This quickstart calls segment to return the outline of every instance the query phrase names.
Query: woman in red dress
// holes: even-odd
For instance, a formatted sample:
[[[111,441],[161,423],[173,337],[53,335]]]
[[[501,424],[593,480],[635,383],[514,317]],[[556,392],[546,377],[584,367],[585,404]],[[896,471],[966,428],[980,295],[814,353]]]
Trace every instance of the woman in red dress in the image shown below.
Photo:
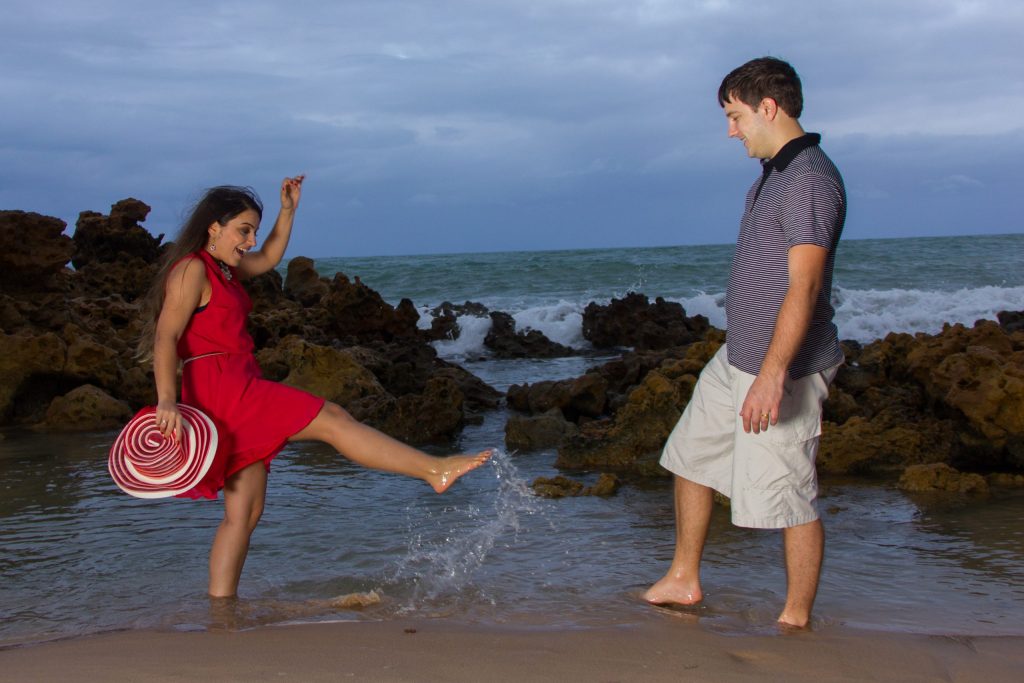
[[[234,597],[251,537],[263,510],[270,461],[289,441],[316,440],[328,443],[346,457],[366,467],[417,477],[427,482],[440,494],[458,478],[486,461],[491,452],[442,458],[429,456],[356,421],[343,408],[300,390],[263,379],[253,355],[254,345],[245,325],[252,303],[239,281],[263,274],[279,265],[288,243],[304,175],[282,181],[279,215],[261,250],[254,250],[263,204],[249,188],[217,187],[208,190],[194,208],[169,252],[149,297],[150,312],[140,349],[146,355],[152,355],[158,398],[155,421],[166,438],[177,438],[183,422],[177,408],[176,381],[179,359],[182,363],[182,402],[203,410],[217,425],[219,443],[213,465],[196,487],[181,496],[215,498],[223,488],[225,513],[212,544],[209,566],[209,595],[216,597]]]

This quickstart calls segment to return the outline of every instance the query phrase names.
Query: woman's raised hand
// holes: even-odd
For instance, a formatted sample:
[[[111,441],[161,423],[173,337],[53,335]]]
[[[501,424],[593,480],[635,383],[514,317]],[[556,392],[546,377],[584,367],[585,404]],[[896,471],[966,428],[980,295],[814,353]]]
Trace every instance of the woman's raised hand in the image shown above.
[[[281,207],[285,210],[293,210],[297,208],[301,195],[301,186],[305,176],[303,173],[292,178],[286,178],[282,181],[281,192]]]

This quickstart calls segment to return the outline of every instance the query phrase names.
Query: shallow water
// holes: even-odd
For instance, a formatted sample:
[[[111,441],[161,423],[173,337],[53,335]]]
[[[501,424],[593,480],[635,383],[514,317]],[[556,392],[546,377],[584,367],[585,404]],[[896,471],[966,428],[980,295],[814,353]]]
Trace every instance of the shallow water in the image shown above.
[[[390,619],[402,616],[445,616],[482,623],[569,627],[640,621],[672,614],[724,633],[771,632],[785,593],[779,534],[732,528],[725,509],[715,509],[704,569],[705,605],[686,614],[656,610],[640,603],[639,594],[665,571],[672,553],[673,517],[669,480],[633,483],[611,498],[536,499],[526,485],[536,477],[555,475],[553,451],[498,457],[439,497],[421,483],[358,468],[319,445],[291,445],[274,463],[264,518],[256,532],[240,589],[243,600],[212,605],[205,596],[207,549],[222,512],[220,502],[133,500],[114,487],[106,470],[106,453],[114,433],[63,435],[8,432],[0,447],[0,645],[124,628],[233,628],[310,619]],[[1024,634],[1024,491],[998,493],[986,501],[913,499],[887,485],[852,480],[827,482],[822,500],[828,546],[815,624],[940,634]],[[579,325],[584,305],[635,289],[677,300],[721,325],[721,303],[731,246],[317,260],[325,275],[341,269],[380,290],[389,302],[408,295],[423,311],[443,300],[473,299],[515,314],[520,327],[533,326],[558,341],[586,349]],[[971,322],[1004,309],[1018,309],[1024,287],[1018,262],[1024,235],[850,242],[841,245],[834,296],[841,335],[867,341],[893,330],[937,332],[943,321]],[[578,376],[602,357],[504,361],[488,360],[482,344],[489,319],[462,318],[463,337],[436,345],[440,355],[457,361],[502,391],[516,383]],[[456,447],[467,451],[502,445],[506,413],[495,410],[482,425],[467,427]],[[383,600],[358,612],[323,604],[335,596],[373,591]]]
[[[641,591],[664,572],[672,553],[673,519],[668,480],[625,485],[615,497],[550,500],[532,497],[527,485],[534,477],[555,475],[553,451],[498,457],[439,497],[421,483],[352,466],[320,445],[291,445],[274,464],[264,519],[255,535],[237,602],[212,607],[205,596],[207,547],[220,517],[220,502],[142,501],[123,495],[113,486],[105,469],[106,450],[114,434],[58,435],[10,433],[0,443],[0,464],[4,472],[0,514],[0,645],[125,628],[236,628],[299,620],[449,617],[474,623],[569,627],[645,621],[660,613],[638,601]],[[890,487],[861,481],[831,481],[823,488],[822,508],[829,546],[816,613],[816,627],[842,624],[861,628],[941,634],[1024,634],[1024,492],[1005,492],[987,501],[913,499]],[[722,633],[770,632],[785,593],[779,534],[731,527],[726,510],[716,508],[704,565],[705,606],[683,616]],[[467,450],[500,444],[505,417],[499,410],[465,433],[459,446]],[[360,611],[333,609],[321,603],[334,596],[375,590],[383,600]]]

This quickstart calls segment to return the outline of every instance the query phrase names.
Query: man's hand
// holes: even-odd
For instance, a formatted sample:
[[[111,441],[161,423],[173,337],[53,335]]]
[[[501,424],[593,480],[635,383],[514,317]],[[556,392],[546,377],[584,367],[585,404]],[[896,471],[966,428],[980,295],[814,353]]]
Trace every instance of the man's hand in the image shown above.
[[[757,434],[768,429],[769,425],[774,425],[778,423],[780,406],[783,395],[784,375],[778,380],[762,375],[758,375],[749,389],[739,412],[745,432]]]

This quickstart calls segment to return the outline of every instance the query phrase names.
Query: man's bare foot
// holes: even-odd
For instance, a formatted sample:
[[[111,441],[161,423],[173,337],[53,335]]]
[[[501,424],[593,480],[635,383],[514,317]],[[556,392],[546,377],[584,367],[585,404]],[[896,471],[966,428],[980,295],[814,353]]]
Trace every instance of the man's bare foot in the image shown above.
[[[460,477],[483,464],[492,457],[493,451],[488,450],[472,455],[451,456],[444,458],[439,458],[435,469],[425,479],[434,489],[438,493],[443,493]]]
[[[654,605],[672,605],[691,606],[700,603],[703,597],[699,582],[678,578],[669,574],[657,582],[643,594],[643,599]]]
[[[797,632],[810,630],[810,621],[809,617],[802,620],[795,618],[791,615],[784,612],[777,618],[777,624],[780,629],[785,632]]]

